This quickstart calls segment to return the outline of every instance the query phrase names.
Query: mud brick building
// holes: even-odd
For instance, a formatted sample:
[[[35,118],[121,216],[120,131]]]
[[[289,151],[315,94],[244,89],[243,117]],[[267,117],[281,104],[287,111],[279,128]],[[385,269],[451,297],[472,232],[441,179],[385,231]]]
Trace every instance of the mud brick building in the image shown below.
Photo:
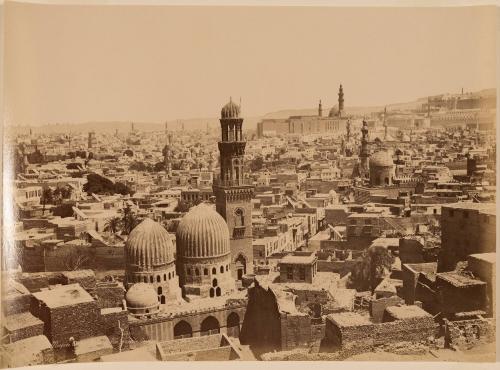
[[[64,285],[53,289],[41,291],[33,294],[33,299],[31,307],[31,312],[45,323],[44,332],[51,342],[55,350],[68,348],[71,344],[70,339],[79,340],[99,335],[100,312],[96,301],[82,287],[77,284]]]
[[[486,288],[487,300],[486,308],[488,316],[493,316],[496,312],[496,253],[483,253],[481,254],[475,254],[468,256],[467,261],[468,262],[467,269],[473,273],[473,275],[485,282],[487,284]]]
[[[179,339],[174,341],[167,341],[156,343],[156,356],[158,360],[165,361],[210,361],[239,360],[240,356],[237,350],[226,335],[222,334],[209,335],[211,336]]]
[[[20,313],[29,311],[31,300],[31,295],[29,291],[25,286],[14,280],[5,275],[1,279],[7,283],[2,287],[2,313],[7,316]]]
[[[299,282],[312,283],[317,273],[317,259],[316,255],[310,252],[303,253],[297,252],[286,256],[279,261],[280,278],[280,282],[286,283],[287,282]]]
[[[436,277],[436,287],[439,292],[441,311],[443,317],[450,318],[455,318],[457,315],[480,311],[483,314],[487,313],[484,310],[486,306],[486,283],[467,274],[456,272],[446,272],[442,273],[438,273]]]
[[[482,253],[495,252],[496,248],[496,205],[493,203],[468,203],[462,202],[443,206],[441,216],[442,244],[438,262],[438,272],[451,271],[455,269],[457,262],[467,260],[467,256],[473,254]]]
[[[44,323],[40,320],[28,312],[24,312],[20,313],[14,314],[5,317],[3,321],[3,337],[8,336],[9,342],[16,342],[16,341],[40,335],[43,335]]]
[[[417,306],[394,306],[387,308],[384,314],[384,321],[381,323],[374,323],[368,315],[350,312],[336,313],[327,316],[325,334],[325,338],[328,346],[333,351],[339,351],[339,360],[358,353],[369,352],[378,346],[401,342],[416,342],[427,341],[429,337],[433,337],[436,335],[437,325],[431,315]]]
[[[54,351],[50,342],[44,335],[40,335],[32,337],[26,338],[4,346],[3,349],[3,355],[1,363],[2,367],[19,367],[24,366],[47,365],[55,363]]]

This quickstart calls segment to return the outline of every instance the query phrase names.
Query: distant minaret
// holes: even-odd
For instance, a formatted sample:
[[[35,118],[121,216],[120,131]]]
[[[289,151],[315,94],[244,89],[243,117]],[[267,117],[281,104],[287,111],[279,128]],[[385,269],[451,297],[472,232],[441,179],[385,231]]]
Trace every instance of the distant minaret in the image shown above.
[[[321,117],[322,117],[322,103],[320,98],[319,102],[318,111],[318,116]]]
[[[386,120],[387,110],[386,106],[384,109],[383,117],[384,135],[384,141],[386,141],[388,137],[388,128]]]
[[[344,94],[342,84],[340,84],[338,96],[338,113],[339,117],[342,117],[343,112],[344,108]]]
[[[430,99],[428,96],[427,111],[427,118],[430,118]]]
[[[136,130],[134,128],[134,124],[132,121],[131,124],[131,131],[132,133]]]
[[[350,141],[351,131],[351,123],[349,118],[346,123],[346,141],[348,142]]]
[[[165,171],[168,177],[172,176],[171,175],[172,150],[171,147],[171,136],[168,130],[168,124],[169,123],[165,122],[165,138],[166,142],[164,148],[163,147],[164,165]]]
[[[368,145],[368,127],[367,123],[364,119],[361,131],[362,133],[361,145],[360,156],[360,171],[361,177],[366,177],[369,173],[369,159],[370,155]]]
[[[185,131],[185,125],[183,120],[182,123],[182,131]]]

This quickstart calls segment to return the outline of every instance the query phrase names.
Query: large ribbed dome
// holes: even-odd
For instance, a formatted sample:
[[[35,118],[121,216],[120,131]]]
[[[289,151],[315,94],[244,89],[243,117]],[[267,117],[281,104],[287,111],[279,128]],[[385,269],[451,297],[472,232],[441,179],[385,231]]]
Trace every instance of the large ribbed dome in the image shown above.
[[[392,167],[394,164],[392,157],[389,152],[385,151],[380,151],[375,153],[370,157],[369,162],[370,167]]]
[[[221,113],[221,118],[239,118],[240,110],[240,106],[234,103],[230,97],[230,101],[222,108]]]
[[[174,246],[168,232],[158,223],[147,217],[146,219],[133,229],[128,238],[125,247],[127,261],[127,265],[135,265],[145,269],[149,269],[174,262]]]
[[[188,258],[200,258],[224,256],[230,253],[229,232],[226,222],[212,207],[202,203],[192,208],[182,219],[177,229],[176,238],[178,249],[178,256]]]

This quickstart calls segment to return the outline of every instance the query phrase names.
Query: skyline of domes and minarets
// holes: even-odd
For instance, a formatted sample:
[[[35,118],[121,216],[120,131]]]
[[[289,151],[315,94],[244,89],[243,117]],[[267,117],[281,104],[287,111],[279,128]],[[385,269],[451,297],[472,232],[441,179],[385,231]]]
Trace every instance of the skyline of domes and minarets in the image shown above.
[[[5,129],[2,270],[2,320],[1,366],[8,367],[94,362],[163,361],[366,361],[422,361],[494,361],[496,340],[496,89],[479,90],[492,80],[495,55],[486,51],[496,40],[486,31],[495,28],[488,7],[400,9],[317,7],[252,7],[240,8],[186,7],[123,7],[120,12],[90,6],[76,16],[73,7],[7,3],[5,14],[18,20],[6,22],[6,93],[7,120],[36,121],[40,126]],[[79,124],[40,125],[63,117]]]

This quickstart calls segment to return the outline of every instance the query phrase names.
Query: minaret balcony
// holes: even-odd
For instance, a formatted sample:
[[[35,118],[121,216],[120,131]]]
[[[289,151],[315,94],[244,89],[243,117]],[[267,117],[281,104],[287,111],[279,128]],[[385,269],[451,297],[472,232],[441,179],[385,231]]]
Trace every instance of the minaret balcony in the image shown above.
[[[237,155],[244,155],[246,145],[246,141],[218,141],[218,146],[221,156],[228,154]]]
[[[240,239],[244,238],[245,234],[245,232],[246,226],[235,226],[233,230],[233,239]]]
[[[216,186],[223,187],[230,187],[249,186],[253,186],[253,183],[251,179],[244,178],[240,179],[223,179],[217,178],[213,180],[213,184]]]

